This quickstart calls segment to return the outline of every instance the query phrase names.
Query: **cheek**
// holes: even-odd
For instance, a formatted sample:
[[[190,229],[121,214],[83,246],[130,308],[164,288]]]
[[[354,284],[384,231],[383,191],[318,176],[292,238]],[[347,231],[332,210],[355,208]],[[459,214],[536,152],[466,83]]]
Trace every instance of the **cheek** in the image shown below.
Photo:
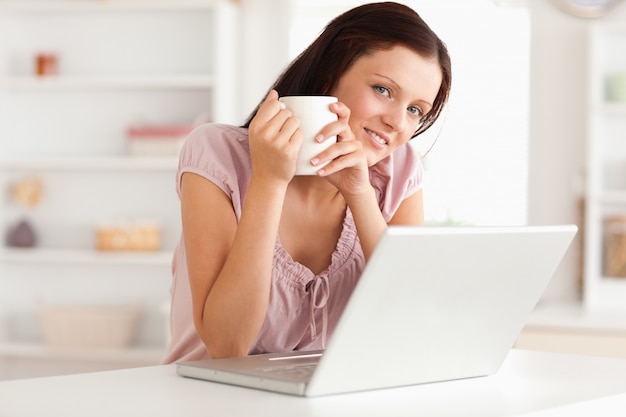
[[[359,94],[353,94],[345,98],[343,102],[349,107],[351,112],[350,117],[350,126],[353,128],[360,126],[361,122],[375,115],[377,111],[376,104],[371,95],[366,92],[363,92]]]

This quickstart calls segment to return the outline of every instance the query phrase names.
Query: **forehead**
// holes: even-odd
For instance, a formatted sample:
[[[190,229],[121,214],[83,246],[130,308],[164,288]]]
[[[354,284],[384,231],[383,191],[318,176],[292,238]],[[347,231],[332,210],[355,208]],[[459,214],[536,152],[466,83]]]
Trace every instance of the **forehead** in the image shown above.
[[[398,45],[389,49],[375,50],[358,58],[344,76],[353,77],[374,77],[378,76],[388,78],[398,85],[404,94],[411,96],[413,100],[417,99],[433,103],[439,90],[442,79],[442,74],[440,66],[436,58],[426,58],[409,48]]]

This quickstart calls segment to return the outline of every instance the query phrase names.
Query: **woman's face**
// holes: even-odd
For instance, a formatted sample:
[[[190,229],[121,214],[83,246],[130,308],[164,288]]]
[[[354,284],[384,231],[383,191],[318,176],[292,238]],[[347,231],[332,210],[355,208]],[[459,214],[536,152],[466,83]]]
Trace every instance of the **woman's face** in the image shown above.
[[[390,155],[394,150],[407,143],[418,128],[421,117],[430,111],[440,87],[442,76],[439,64],[435,59],[426,59],[415,52],[403,46],[395,46],[389,49],[375,51],[356,60],[341,78],[332,94],[349,107],[351,111],[349,124],[357,140],[362,142],[370,166]]]

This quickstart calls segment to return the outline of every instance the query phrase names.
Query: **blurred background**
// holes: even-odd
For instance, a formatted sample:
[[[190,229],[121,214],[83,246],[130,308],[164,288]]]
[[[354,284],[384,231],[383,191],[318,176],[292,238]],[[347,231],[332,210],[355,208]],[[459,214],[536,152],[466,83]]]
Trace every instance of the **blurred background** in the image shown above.
[[[180,224],[174,176],[178,149],[187,132],[200,122],[241,123],[266,93],[276,76],[313,40],[331,18],[363,1],[335,0],[0,0],[0,231],[4,240],[0,250],[0,379],[28,377],[158,364],[168,341],[168,315],[171,254],[179,236]],[[626,2],[606,0],[400,0],[416,10],[448,46],[453,61],[453,90],[446,112],[431,130],[410,143],[424,153],[426,218],[429,225],[471,225],[579,224],[580,232],[540,303],[540,310],[529,323],[517,347],[569,350],[586,345],[582,353],[616,355],[626,352],[626,70]]]

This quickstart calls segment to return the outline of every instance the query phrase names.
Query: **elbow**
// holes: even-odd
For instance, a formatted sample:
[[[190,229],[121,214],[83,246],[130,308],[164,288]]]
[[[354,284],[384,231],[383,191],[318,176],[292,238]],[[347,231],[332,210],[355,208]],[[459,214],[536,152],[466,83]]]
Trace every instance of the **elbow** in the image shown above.
[[[212,342],[208,340],[203,340],[204,343],[210,358],[215,359],[229,358],[240,357],[244,357],[248,355],[250,347],[240,342],[230,342],[222,340],[218,337],[212,337]]]
[[[211,359],[218,359],[240,357],[244,357],[248,355],[248,351],[243,349],[228,348],[224,348],[216,346],[210,346],[205,344],[208,353]]]
[[[230,337],[227,331],[212,330],[205,326],[196,326],[196,331],[204,344],[210,358],[214,359],[238,357],[244,357],[248,355],[251,345],[245,341],[235,337]]]

